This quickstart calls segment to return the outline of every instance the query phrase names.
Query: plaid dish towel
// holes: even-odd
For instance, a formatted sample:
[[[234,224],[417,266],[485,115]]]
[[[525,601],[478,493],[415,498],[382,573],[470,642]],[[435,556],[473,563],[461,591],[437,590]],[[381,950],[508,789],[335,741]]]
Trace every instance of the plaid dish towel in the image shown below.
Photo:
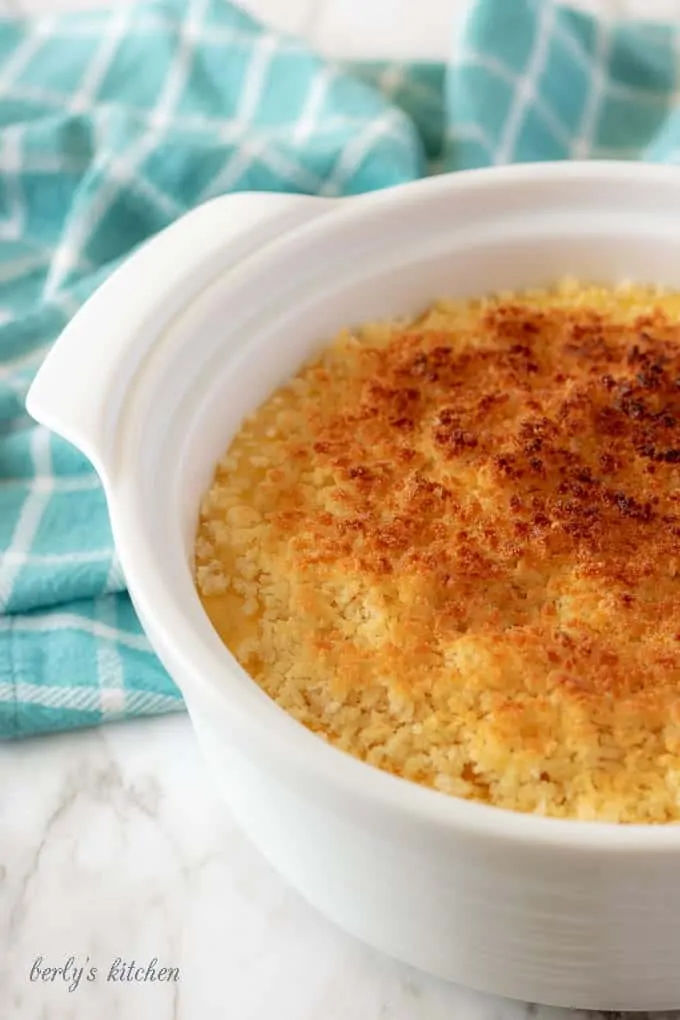
[[[28,386],[49,345],[86,297],[133,248],[196,204],[228,190],[277,190],[342,195],[383,188],[435,171],[518,161],[602,156],[673,160],[680,149],[680,83],[676,56],[679,26],[597,21],[548,0],[481,0],[453,45],[449,65],[365,65],[342,68],[321,60],[296,40],[270,32],[224,0],[161,0],[100,11],[0,22],[0,738],[101,723],[108,719],[182,709],[180,695],[151,652],[131,607],[112,543],[102,489],[81,454],[27,419],[23,405]]]

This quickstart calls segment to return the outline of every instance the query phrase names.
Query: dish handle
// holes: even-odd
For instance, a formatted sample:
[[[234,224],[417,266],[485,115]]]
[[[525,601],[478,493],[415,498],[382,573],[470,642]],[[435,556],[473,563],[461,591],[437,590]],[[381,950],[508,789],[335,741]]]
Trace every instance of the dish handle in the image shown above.
[[[197,207],[145,243],[124,262],[81,307],[53,345],[31,385],[26,400],[26,410],[37,421],[78,447],[92,462],[105,484],[115,445],[117,410],[137,368],[169,323],[205,285],[273,239],[331,209],[338,200],[288,194],[243,192],[221,196]]]

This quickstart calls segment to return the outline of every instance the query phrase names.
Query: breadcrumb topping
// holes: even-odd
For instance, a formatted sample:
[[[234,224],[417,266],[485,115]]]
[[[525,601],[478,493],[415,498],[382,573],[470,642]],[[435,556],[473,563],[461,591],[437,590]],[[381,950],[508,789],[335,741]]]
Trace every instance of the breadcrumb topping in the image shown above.
[[[197,589],[214,627],[253,679],[283,708],[315,733],[374,766],[456,796],[531,813],[595,820],[660,823],[680,820],[680,296],[639,288],[598,289],[567,282],[555,290],[457,303],[440,302],[414,321],[373,324],[341,335],[245,421],[221,462],[203,502],[195,550]]]

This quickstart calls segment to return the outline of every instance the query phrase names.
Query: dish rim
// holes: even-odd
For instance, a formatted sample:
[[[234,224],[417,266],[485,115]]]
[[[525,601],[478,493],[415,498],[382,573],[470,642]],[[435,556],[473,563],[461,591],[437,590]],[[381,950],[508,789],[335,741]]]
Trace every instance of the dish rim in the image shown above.
[[[386,772],[332,746],[300,724],[257,686],[214,632],[214,640],[193,625],[193,613],[184,612],[188,591],[167,591],[157,573],[154,559],[142,539],[151,522],[135,519],[139,505],[135,498],[123,498],[113,491],[111,505],[114,528],[126,576],[140,612],[161,647],[161,656],[171,675],[179,674],[188,692],[204,693],[208,702],[217,700],[230,717],[232,732],[239,731],[238,744],[250,743],[281,765],[281,775],[295,776],[299,790],[315,793],[331,805],[333,795],[359,812],[364,809],[376,815],[387,812],[395,822],[438,830],[443,833],[485,837],[560,850],[615,853],[675,853],[680,851],[680,823],[620,823],[539,816],[449,795]],[[280,236],[273,243],[283,254],[290,238],[331,236],[335,227],[360,221],[364,207],[371,202],[372,212],[419,201],[422,194],[495,188],[510,180],[531,188],[546,182],[589,182],[614,188],[627,182],[670,185],[677,192],[680,209],[680,167],[612,161],[523,164],[474,170],[418,181],[333,204],[328,213]],[[257,255],[246,260],[250,272],[256,271]],[[250,691],[243,697],[245,678]],[[207,628],[213,629],[205,613]]]

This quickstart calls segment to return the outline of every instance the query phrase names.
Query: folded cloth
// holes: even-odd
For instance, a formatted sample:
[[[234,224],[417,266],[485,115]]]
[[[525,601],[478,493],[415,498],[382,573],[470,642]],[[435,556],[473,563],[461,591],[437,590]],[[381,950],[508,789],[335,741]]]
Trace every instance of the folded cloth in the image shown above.
[[[319,58],[296,39],[273,33],[224,0],[154,0],[111,10],[0,21],[0,738],[96,724],[105,720],[182,709],[181,695],[153,655],[134,615],[113,546],[102,489],[89,464],[77,451],[28,419],[24,409],[25,394],[43,355],[75,310],[135,246],[193,206],[225,191],[256,189],[343,196],[383,188],[433,172],[517,161],[599,156],[673,160],[680,138],[676,26],[597,20],[547,0],[480,0],[454,43],[449,65],[362,64],[346,68]]]

